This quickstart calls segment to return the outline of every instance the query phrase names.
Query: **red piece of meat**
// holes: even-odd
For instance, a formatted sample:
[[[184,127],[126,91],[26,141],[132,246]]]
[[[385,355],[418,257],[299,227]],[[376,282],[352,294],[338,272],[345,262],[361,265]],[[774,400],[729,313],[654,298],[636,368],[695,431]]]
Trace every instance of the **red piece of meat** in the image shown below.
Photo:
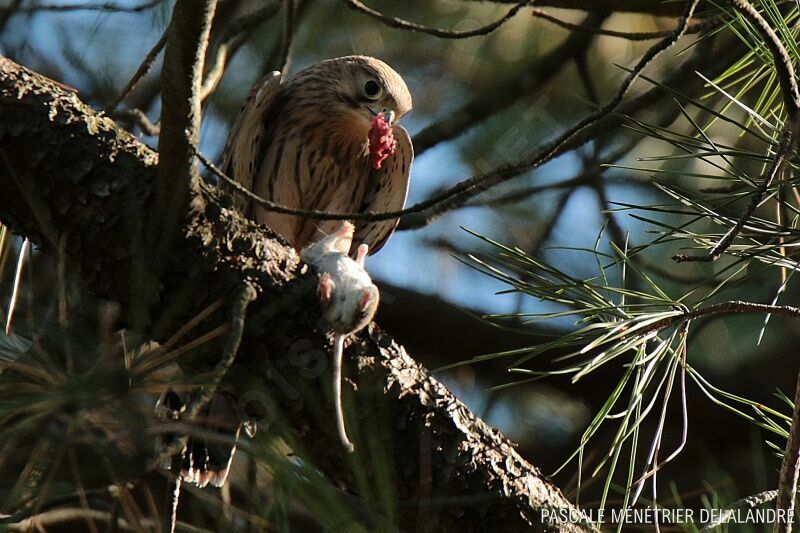
[[[384,160],[395,153],[397,142],[393,135],[392,129],[390,125],[386,120],[383,113],[379,113],[372,119],[369,135],[369,142],[370,158],[373,170],[377,170],[381,169]]]

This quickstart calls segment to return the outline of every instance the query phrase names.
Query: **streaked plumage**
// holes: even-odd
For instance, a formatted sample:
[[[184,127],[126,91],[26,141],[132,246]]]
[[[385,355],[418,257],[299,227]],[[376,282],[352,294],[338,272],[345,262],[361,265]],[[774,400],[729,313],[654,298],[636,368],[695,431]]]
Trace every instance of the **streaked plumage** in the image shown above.
[[[409,135],[401,126],[393,124],[392,128],[397,144],[396,152],[383,162],[382,168],[376,171],[371,169],[368,138],[372,118],[378,113],[391,111],[397,120],[412,108],[411,96],[402,78],[386,64],[376,59],[363,56],[349,56],[328,60],[308,67],[281,84],[280,74],[274,71],[255,85],[236,119],[227,141],[222,166],[224,172],[259,196],[286,206],[330,212],[396,211],[404,206],[413,151]],[[269,212],[245,199],[237,199],[237,206],[251,217],[282,235],[298,250],[339,227],[342,222],[315,220]],[[372,253],[380,248],[396,227],[396,219],[371,223],[357,223],[354,244],[367,243]]]

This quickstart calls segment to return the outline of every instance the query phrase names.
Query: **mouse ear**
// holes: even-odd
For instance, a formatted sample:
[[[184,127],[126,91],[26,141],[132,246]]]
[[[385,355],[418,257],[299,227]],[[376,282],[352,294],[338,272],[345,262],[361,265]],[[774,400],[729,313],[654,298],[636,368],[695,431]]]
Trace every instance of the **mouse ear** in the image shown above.
[[[379,293],[375,287],[371,287],[364,290],[361,295],[359,301],[359,310],[363,312],[367,310],[370,306],[376,306],[379,297]]]
[[[320,276],[318,284],[318,290],[317,290],[319,298],[322,304],[326,305],[330,303],[335,285],[329,273],[325,272]]]

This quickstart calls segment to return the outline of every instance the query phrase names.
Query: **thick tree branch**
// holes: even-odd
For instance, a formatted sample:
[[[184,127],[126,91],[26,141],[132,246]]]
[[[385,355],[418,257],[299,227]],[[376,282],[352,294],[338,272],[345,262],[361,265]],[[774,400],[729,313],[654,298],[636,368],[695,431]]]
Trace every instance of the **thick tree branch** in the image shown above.
[[[57,254],[57,242],[82,276],[82,283],[99,296],[119,302],[124,320],[129,311],[132,253],[130,243],[137,226],[130,221],[140,215],[155,183],[157,155],[107,118],[95,114],[70,93],[10,61],[0,59],[0,150],[8,157],[0,167],[0,221],[34,240],[44,253]],[[238,356],[229,370],[224,388],[242,395],[253,391],[267,396],[293,429],[289,438],[308,453],[315,465],[345,487],[356,488],[347,460],[335,444],[331,400],[320,393],[320,383],[329,381],[324,363],[314,375],[298,361],[299,355],[319,353],[319,361],[326,363],[327,338],[315,325],[319,317],[311,276],[303,273],[296,253],[273,238],[269,231],[243,218],[229,208],[230,198],[197,180],[191,184],[191,207],[183,238],[177,241],[162,275],[161,301],[170,303],[159,322],[163,338],[180,327],[183,317],[195,315],[211,302],[247,281],[262,295],[251,305]],[[386,334],[373,325],[348,347],[349,372],[359,389],[346,391],[347,401],[359,405],[353,420],[355,437],[376,423],[391,435],[380,443],[394,467],[394,493],[413,510],[423,505],[419,479],[421,456],[444,476],[435,476],[432,488],[437,496],[434,529],[449,530],[468,529],[513,531],[550,530],[579,531],[579,525],[549,526],[540,522],[542,508],[572,508],[568,501],[516,452],[509,441],[475,416]],[[417,513],[400,513],[401,528],[413,528]]]
[[[185,214],[191,182],[198,178],[196,163],[191,149],[198,144],[201,119],[201,89],[205,54],[212,21],[216,7],[216,0],[177,0],[167,33],[164,62],[161,75],[162,97],[161,125],[158,147],[160,157],[157,173],[153,222],[159,242],[156,259],[160,260],[162,255],[168,252]]]

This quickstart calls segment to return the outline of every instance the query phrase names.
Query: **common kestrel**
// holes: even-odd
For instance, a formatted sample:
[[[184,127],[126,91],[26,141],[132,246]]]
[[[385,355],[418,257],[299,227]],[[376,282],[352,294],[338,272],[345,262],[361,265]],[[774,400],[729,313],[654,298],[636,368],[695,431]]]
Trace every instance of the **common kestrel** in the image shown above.
[[[302,70],[282,83],[280,73],[272,72],[255,85],[237,116],[228,138],[223,156],[222,171],[259,196],[285,206],[333,213],[393,211],[404,208],[413,150],[408,132],[394,122],[411,110],[412,98],[401,76],[381,60],[364,56],[347,56],[320,62]],[[325,221],[270,212],[244,198],[238,198],[235,203],[250,217],[279,233],[298,250],[337,229],[342,221]],[[353,246],[366,242],[372,254],[383,245],[398,224],[396,220],[357,222]]]

